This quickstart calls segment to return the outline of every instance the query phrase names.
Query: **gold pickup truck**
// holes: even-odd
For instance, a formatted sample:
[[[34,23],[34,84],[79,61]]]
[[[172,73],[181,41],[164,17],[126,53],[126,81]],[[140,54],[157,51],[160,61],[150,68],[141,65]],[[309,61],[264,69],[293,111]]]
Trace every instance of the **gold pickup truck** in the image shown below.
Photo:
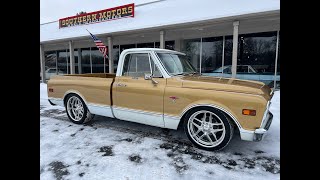
[[[269,87],[260,82],[227,78],[203,76],[196,72],[195,68],[190,64],[185,54],[175,51],[151,48],[135,48],[125,50],[121,53],[116,74],[101,73],[54,76],[48,81],[48,92],[49,102],[53,105],[65,106],[68,117],[73,122],[79,124],[85,123],[91,120],[94,114],[164,128],[177,129],[179,125],[183,127],[187,136],[192,143],[199,148],[212,151],[224,149],[230,141],[235,128],[239,129],[241,140],[258,141],[262,140],[269,128],[273,117],[269,110],[270,103],[273,93]]]

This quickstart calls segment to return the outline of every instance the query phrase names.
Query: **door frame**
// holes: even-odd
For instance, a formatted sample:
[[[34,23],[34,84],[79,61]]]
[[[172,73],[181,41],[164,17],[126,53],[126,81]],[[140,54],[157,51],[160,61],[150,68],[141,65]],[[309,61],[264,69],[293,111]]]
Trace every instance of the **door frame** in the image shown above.
[[[145,124],[160,127],[165,127],[163,109],[161,113],[145,111],[143,110],[134,109],[113,105],[113,112],[114,116],[118,119],[123,120]],[[153,51],[148,51],[130,52],[130,51],[123,54],[121,63],[120,61],[118,65],[121,69],[117,69],[117,73],[115,79],[115,83],[114,83],[116,94],[119,87],[118,88],[119,79],[124,76],[122,76],[124,62],[127,55],[132,54],[148,54],[149,58],[149,65],[151,73],[152,73],[151,62],[152,60],[159,70],[161,74],[163,79],[165,79],[166,78],[163,72],[164,71],[163,67],[159,64],[159,62],[157,58],[152,52]],[[145,80],[143,76],[142,78],[146,81],[150,81],[149,80]],[[162,97],[163,99],[164,97],[164,91]],[[127,76],[131,79],[132,77]],[[166,81],[163,82],[166,83]]]

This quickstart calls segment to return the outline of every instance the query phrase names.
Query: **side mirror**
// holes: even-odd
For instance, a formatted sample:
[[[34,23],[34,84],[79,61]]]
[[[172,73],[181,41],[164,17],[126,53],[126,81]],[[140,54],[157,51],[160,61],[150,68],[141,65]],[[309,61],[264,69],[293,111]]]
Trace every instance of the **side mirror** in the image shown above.
[[[145,80],[151,80],[152,78],[152,74],[146,73],[144,77]]]
[[[144,77],[145,80],[151,80],[154,85],[159,83],[157,82],[159,81],[155,81],[152,77],[152,74],[146,73]]]

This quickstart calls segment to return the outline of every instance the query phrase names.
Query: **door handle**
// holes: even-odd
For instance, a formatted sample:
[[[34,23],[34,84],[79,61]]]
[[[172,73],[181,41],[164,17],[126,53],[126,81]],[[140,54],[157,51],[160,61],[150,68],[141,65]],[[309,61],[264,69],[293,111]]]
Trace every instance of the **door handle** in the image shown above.
[[[122,87],[126,87],[128,85],[119,83],[118,82],[117,86]]]

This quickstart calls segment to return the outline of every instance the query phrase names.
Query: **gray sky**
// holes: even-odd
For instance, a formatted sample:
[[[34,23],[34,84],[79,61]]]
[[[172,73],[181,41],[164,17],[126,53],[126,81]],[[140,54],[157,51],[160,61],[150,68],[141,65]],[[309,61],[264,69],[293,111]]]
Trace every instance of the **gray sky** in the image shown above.
[[[138,4],[145,2],[156,1],[154,0],[40,0],[40,24],[46,22],[55,21],[61,18],[77,15],[76,14],[81,11],[89,12],[111,8],[117,6],[133,3]]]

